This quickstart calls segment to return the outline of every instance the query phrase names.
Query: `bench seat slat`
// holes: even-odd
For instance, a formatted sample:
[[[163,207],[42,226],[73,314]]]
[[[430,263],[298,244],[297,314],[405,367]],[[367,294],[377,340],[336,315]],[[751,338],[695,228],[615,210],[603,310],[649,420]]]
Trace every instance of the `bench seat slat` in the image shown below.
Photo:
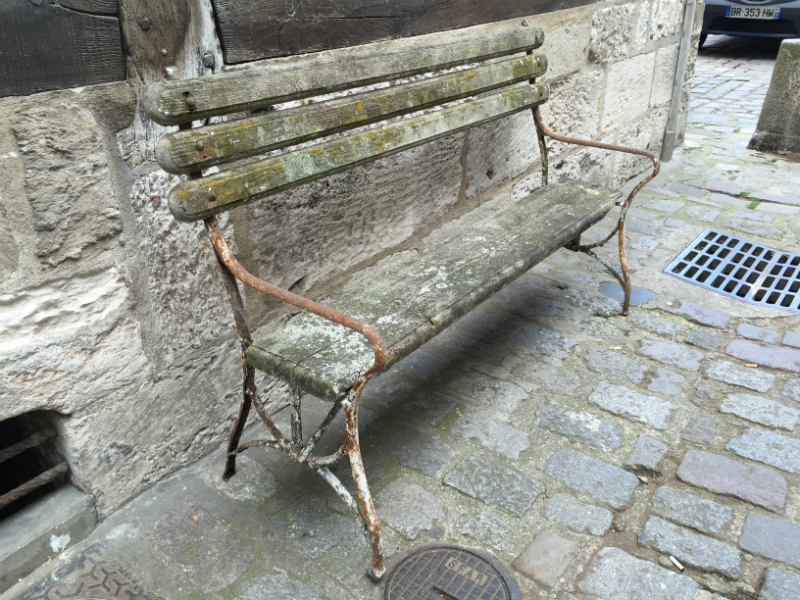
[[[546,101],[548,90],[544,85],[524,85],[491,96],[336,139],[212,176],[180,183],[170,191],[169,206],[174,217],[180,221],[191,221],[211,216],[282,191],[431,141],[529,108]]]
[[[375,49],[368,47],[337,56],[305,56],[295,60],[276,63],[266,67],[210,75],[192,79],[161,82],[151,86],[145,101],[145,109],[152,120],[163,125],[173,125],[220,115],[252,110],[284,102],[320,95],[431,71],[535,49],[543,43],[543,31],[537,27],[521,27],[494,32],[442,38],[399,47]]]
[[[157,144],[156,157],[161,167],[168,172],[182,174],[289,146],[379,121],[538,77],[546,71],[548,61],[544,55],[529,55],[437,77],[357,94],[334,100],[249,117],[239,120],[211,125],[199,129],[175,132],[162,136]]]
[[[332,307],[370,323],[378,329],[388,346],[387,368],[409,354],[449,325],[604,217],[614,205],[619,193],[571,182],[550,184],[512,205],[354,286],[330,303]],[[312,394],[333,401],[340,399],[361,374],[372,364],[373,354],[367,342],[359,334],[310,314],[302,314],[286,326],[251,345],[246,353],[248,363]]]

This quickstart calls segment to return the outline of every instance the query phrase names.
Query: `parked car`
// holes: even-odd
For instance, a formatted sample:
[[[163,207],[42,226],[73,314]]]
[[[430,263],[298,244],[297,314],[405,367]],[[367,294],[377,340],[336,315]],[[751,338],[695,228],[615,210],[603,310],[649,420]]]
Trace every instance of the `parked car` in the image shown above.
[[[736,36],[749,36],[783,38],[800,37],[800,0],[705,0],[705,9],[700,40],[701,48],[709,34],[722,34]]]

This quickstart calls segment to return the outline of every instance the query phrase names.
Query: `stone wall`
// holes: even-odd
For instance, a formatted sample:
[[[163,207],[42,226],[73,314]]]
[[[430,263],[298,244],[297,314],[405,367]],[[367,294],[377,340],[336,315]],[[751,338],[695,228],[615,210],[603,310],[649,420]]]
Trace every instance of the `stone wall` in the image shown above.
[[[173,470],[208,453],[224,440],[237,410],[241,368],[229,307],[203,227],[174,222],[163,199],[176,180],[153,164],[154,142],[164,129],[147,120],[141,105],[142,91],[170,66],[182,78],[219,71],[222,63],[209,0],[195,0],[187,4],[147,0],[121,0],[121,19],[128,50],[128,82],[0,99],[0,329],[0,420],[34,410],[53,410],[75,484],[97,496],[100,515],[105,515]],[[432,232],[499,194],[510,202],[541,185],[537,141],[529,112],[378,161],[231,212],[220,221],[244,265],[271,282],[317,299],[334,296],[354,274],[398,252],[421,247]],[[658,153],[666,123],[683,13],[681,0],[610,2],[529,18],[544,29],[552,95],[542,114],[560,133],[648,148]],[[617,186],[644,170],[647,162],[593,150],[578,150],[554,145],[553,174]],[[274,327],[287,308],[246,291],[248,314],[266,329]],[[261,392],[275,408],[286,399],[285,388],[261,376]],[[509,22],[475,28],[509,27]]]

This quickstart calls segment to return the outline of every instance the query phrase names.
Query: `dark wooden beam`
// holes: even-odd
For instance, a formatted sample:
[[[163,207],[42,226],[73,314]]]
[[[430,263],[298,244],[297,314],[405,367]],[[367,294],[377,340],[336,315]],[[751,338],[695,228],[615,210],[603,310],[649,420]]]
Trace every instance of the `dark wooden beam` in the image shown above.
[[[591,4],[602,0],[304,0],[212,0],[214,7],[226,63],[236,63],[266,58],[306,53],[416,35],[529,16]]]
[[[116,0],[60,0],[56,5],[49,0],[0,0],[0,96],[25,95],[44,91],[125,80],[125,66]]]

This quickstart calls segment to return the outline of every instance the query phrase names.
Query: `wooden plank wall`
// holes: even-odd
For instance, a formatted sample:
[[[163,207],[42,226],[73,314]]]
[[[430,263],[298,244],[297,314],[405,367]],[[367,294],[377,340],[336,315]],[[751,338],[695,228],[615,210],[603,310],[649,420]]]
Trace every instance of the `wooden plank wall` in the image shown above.
[[[266,58],[306,53],[416,35],[556,11],[595,3],[600,0],[212,0],[215,10],[226,63],[236,63]]]
[[[117,0],[0,0],[0,96],[26,95],[44,91],[117,81],[125,79],[125,68]]]

